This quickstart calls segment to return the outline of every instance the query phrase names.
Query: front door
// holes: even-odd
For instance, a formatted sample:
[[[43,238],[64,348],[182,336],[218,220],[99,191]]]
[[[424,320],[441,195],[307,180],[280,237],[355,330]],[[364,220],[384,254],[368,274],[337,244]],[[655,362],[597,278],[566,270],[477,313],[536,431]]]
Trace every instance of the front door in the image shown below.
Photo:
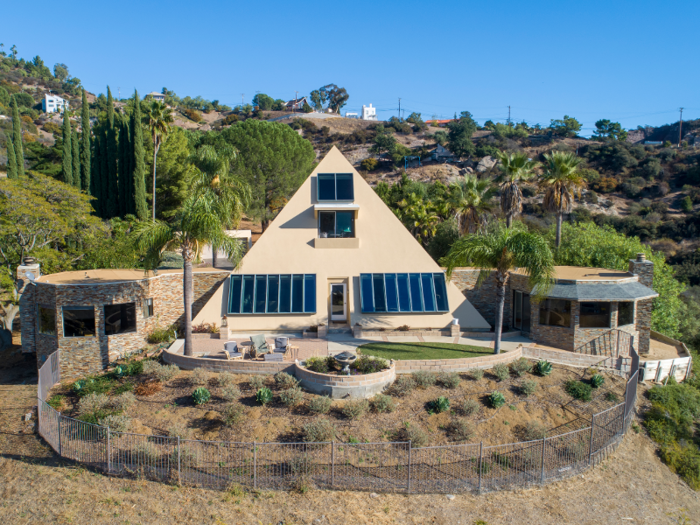
[[[331,309],[331,313],[330,317],[331,321],[347,321],[346,294],[346,284],[331,284],[330,289]]]

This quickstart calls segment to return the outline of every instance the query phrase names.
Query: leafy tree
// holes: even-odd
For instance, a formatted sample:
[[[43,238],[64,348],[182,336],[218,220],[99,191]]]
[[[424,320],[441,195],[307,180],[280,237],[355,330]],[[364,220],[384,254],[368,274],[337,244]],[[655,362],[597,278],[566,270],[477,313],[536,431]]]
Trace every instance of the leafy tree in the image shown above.
[[[579,171],[581,160],[572,153],[555,151],[544,155],[544,169],[539,181],[540,186],[544,188],[545,192],[543,203],[544,207],[549,211],[556,214],[557,219],[556,234],[556,249],[561,245],[561,230],[564,212],[570,214],[575,196],[580,194],[581,190],[586,184]]]
[[[35,104],[32,96],[27,93],[15,93],[13,96],[17,103],[18,107],[27,108],[31,108]]]
[[[326,95],[325,91],[319,90],[315,90],[310,93],[310,97],[312,102],[313,108],[317,111],[322,111],[326,100]]]
[[[686,195],[681,201],[680,205],[683,212],[686,213],[692,213],[693,209],[693,202],[690,196]]]
[[[154,149],[153,158],[153,172],[152,217],[155,221],[156,215],[156,173],[157,155],[162,143],[166,140],[167,136],[170,131],[173,120],[170,109],[163,103],[159,101],[153,101],[147,112],[148,123],[152,136]]]
[[[234,207],[240,205],[215,193],[212,179],[205,174],[200,174],[189,196],[176,216],[168,223],[157,220],[147,220],[139,222],[134,228],[135,245],[146,252],[146,267],[154,268],[160,263],[163,251],[167,249],[179,249],[184,261],[183,289],[185,332],[185,345],[184,354],[190,357],[193,353],[192,340],[192,265],[200,245],[210,244],[220,247],[236,266],[244,251],[244,245],[240,240],[229,237],[226,233],[226,227],[231,217],[235,215]]]
[[[507,279],[510,271],[515,268],[519,268],[525,272],[529,279],[529,283],[540,297],[544,296],[553,283],[554,267],[554,257],[546,239],[535,233],[531,233],[520,223],[516,223],[509,228],[499,223],[481,234],[464,236],[456,242],[442,261],[447,267],[447,275],[450,276],[454,268],[462,266],[474,266],[480,270],[478,285],[482,284],[493,275],[496,283],[496,315],[494,353],[500,354],[501,338]]]
[[[472,135],[477,130],[477,125],[468,111],[461,112],[459,119],[448,124],[448,149],[454,154],[460,157],[471,156],[475,151],[475,147],[471,139]]]
[[[158,174],[156,193],[159,204],[157,217],[166,221],[171,220],[182,206],[187,197],[192,185],[195,171],[190,161],[191,151],[186,131],[178,127],[173,127],[167,141],[163,143],[159,151]]]
[[[446,132],[442,131],[436,131],[432,136],[433,140],[435,140],[436,144],[443,146],[447,144],[448,140],[448,136]]]
[[[500,194],[501,208],[506,218],[507,225],[509,228],[512,224],[513,217],[522,212],[522,202],[523,196],[520,185],[523,181],[530,180],[533,176],[534,171],[537,167],[537,163],[529,159],[526,153],[520,153],[512,154],[499,152],[498,157],[500,161],[501,175],[497,180],[500,184]]]
[[[72,157],[72,131],[69,116],[69,111],[65,110],[63,114],[63,120],[62,137],[63,143],[62,166],[62,181],[69,185],[73,185],[73,179],[72,172],[73,168]]]
[[[299,187],[313,169],[316,156],[311,143],[301,137],[287,125],[257,120],[246,120],[245,122],[234,125],[221,132],[221,137],[239,152],[232,166],[232,171],[251,187],[252,199],[247,214],[261,221],[264,231],[280,209]]]
[[[653,251],[648,245],[644,244],[636,237],[629,237],[616,231],[610,226],[598,226],[593,223],[583,223],[575,224],[564,223],[561,244],[556,253],[556,262],[560,265],[607,268],[624,271],[628,270],[629,260],[635,259],[637,253],[645,253],[648,259],[654,263],[653,289],[660,295],[653,300],[652,321],[652,329],[663,333],[671,337],[677,337],[679,333],[679,325],[684,315],[684,306],[679,296],[686,287],[675,279],[673,268],[666,262],[663,253]],[[551,243],[555,233],[551,231],[547,234]]]
[[[274,103],[274,99],[266,94],[262,93],[258,93],[253,97],[252,104],[262,110],[271,110]]]
[[[628,134],[619,123],[611,121],[607,119],[601,119],[595,123],[596,129],[592,137],[594,139],[621,140],[625,140]]]
[[[485,225],[486,215],[492,212],[493,208],[492,199],[495,194],[495,190],[490,179],[478,179],[477,175],[467,174],[463,178],[450,185],[449,204],[454,213],[460,233],[464,235],[477,231]]]
[[[24,162],[24,157],[22,136],[21,129],[21,122],[16,97],[13,97],[12,104],[13,139],[12,141],[14,146],[17,170],[17,174],[20,178],[25,174]]]
[[[574,137],[581,129],[581,124],[574,118],[566,115],[561,119],[556,120],[552,118],[550,126],[553,133],[556,135],[564,137]]]
[[[136,215],[140,220],[144,220],[148,216],[146,198],[145,175],[145,161],[143,139],[143,132],[140,101],[139,96],[136,90],[133,98],[134,106],[131,122],[131,133],[133,144],[133,173],[134,203],[132,207]]]
[[[303,107],[302,106],[302,111],[305,113],[309,113],[313,112],[313,108],[305,101]]]
[[[69,74],[68,66],[62,63],[58,63],[54,65],[54,74],[55,78],[63,82],[68,78]]]
[[[8,160],[7,165],[7,175],[8,179],[14,179],[18,178],[18,169],[16,160],[15,151],[14,145],[12,141],[12,137],[9,133],[6,137],[7,141],[6,146]]]
[[[77,189],[81,189],[80,152],[79,136],[77,131],[73,131],[71,139],[72,155],[71,154],[72,166],[72,183]]]
[[[425,200],[415,193],[410,193],[398,203],[394,211],[408,229],[421,244],[426,245],[435,234],[437,227],[440,222],[440,218],[434,205],[429,201]]]
[[[329,84],[311,92],[310,97],[315,110],[320,111],[324,110],[324,105],[327,101],[327,108],[336,113],[339,113],[342,107],[346,105],[349,96],[345,88],[340,88],[334,84]]]
[[[118,168],[120,215],[122,216],[135,213],[134,204],[134,181],[133,177],[134,163],[133,151],[134,147],[131,140],[131,133],[130,122],[123,118],[120,124],[118,148],[119,158]]]
[[[90,191],[91,161],[90,121],[89,114],[89,106],[87,100],[85,89],[82,89],[81,128],[82,126],[81,141],[81,188],[86,192]]]
[[[381,125],[376,127],[376,133],[373,141],[373,145],[370,149],[370,152],[378,155],[376,156],[381,156],[383,152],[388,152],[392,151],[396,143],[396,138]]]

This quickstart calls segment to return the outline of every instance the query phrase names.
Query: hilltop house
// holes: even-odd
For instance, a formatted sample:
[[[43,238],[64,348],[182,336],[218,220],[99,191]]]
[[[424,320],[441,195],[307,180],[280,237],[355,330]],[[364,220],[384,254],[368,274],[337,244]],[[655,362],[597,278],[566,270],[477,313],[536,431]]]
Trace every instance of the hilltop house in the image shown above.
[[[165,103],[165,94],[156,92],[152,92],[147,94],[145,98],[150,97],[152,100],[161,102]]]
[[[377,116],[376,109],[370,102],[369,106],[362,105],[361,118],[363,120],[368,120],[377,121]]]
[[[307,97],[303,97],[300,99],[296,99],[288,101],[285,105],[285,110],[290,111],[302,111],[305,104],[307,104]]]
[[[42,102],[42,110],[47,113],[51,113],[58,112],[63,113],[64,110],[69,108],[69,102],[60,97],[55,95],[46,94]]]

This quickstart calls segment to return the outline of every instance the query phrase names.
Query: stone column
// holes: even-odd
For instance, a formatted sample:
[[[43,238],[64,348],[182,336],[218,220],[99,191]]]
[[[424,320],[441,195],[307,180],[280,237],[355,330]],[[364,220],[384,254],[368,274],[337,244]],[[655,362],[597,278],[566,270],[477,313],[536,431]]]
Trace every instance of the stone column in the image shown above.
[[[645,355],[649,353],[650,349],[651,316],[652,306],[652,299],[636,301],[636,315],[635,317],[638,334],[636,345],[640,354]],[[648,287],[653,289],[653,276],[654,266],[653,262],[646,260],[645,254],[639,253],[635,259],[629,261],[629,272],[637,276],[640,283]]]
[[[32,353],[36,352],[36,313],[37,313],[35,288],[28,284],[32,281],[27,277],[28,272],[32,274],[34,280],[41,276],[40,265],[33,257],[25,257],[22,263],[17,269],[16,275],[19,298],[19,313],[21,328],[22,353]]]

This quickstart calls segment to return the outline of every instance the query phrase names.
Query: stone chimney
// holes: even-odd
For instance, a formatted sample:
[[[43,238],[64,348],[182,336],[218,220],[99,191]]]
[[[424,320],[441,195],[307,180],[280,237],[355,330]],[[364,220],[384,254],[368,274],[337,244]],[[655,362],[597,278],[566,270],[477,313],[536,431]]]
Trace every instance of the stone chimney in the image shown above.
[[[30,272],[34,277],[34,279],[38,279],[41,275],[40,264],[32,257],[24,257],[22,264],[17,267],[17,277],[18,293],[22,294],[31,280],[26,276]]]
[[[652,261],[648,261],[644,253],[638,253],[636,259],[629,260],[629,272],[637,276],[640,283],[650,288],[653,288],[653,276],[654,264]]]

